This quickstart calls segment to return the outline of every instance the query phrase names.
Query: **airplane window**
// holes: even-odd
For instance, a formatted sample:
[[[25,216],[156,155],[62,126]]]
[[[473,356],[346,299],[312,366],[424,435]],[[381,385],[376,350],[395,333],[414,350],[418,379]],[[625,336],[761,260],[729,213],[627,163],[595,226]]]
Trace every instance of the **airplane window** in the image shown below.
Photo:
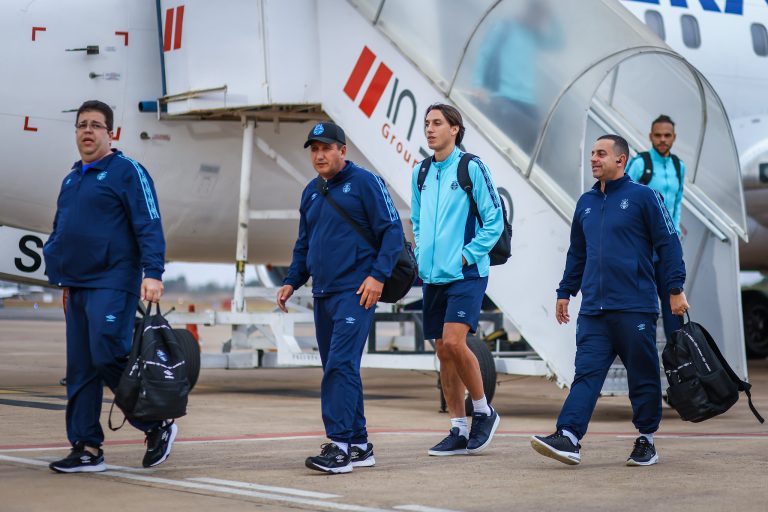
[[[768,56],[768,32],[765,26],[759,23],[753,23],[751,26],[751,30],[753,49],[758,56]]]
[[[759,166],[759,181],[762,183],[768,183],[768,163],[760,163]]]
[[[697,19],[690,15],[683,15],[681,18],[681,22],[683,37],[683,41],[686,46],[690,48],[697,48],[700,46],[701,42],[699,27]]]
[[[663,20],[662,15],[658,11],[652,10],[647,10],[644,15],[645,23],[661,40],[665,40],[665,32]]]

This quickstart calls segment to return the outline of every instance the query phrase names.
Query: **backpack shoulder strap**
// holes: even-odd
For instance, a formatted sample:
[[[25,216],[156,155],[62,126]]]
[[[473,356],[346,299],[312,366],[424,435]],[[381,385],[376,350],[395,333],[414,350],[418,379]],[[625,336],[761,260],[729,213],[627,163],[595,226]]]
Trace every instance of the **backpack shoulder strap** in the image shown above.
[[[424,159],[421,164],[417,180],[417,187],[420,193],[427,176],[430,167],[433,159],[433,157],[431,156]]]
[[[369,233],[366,232],[363,227],[359,224],[343,209],[328,194],[327,182],[318,177],[316,187],[318,191],[324,198],[337,212],[355,231],[375,249],[378,249],[378,246]]]
[[[741,380],[735,373],[723,356],[714,340],[704,327],[698,324],[698,328],[702,331],[707,342],[713,353],[714,353],[731,380],[738,386],[739,391],[744,391],[747,397],[749,408],[761,424],[764,423],[764,418],[761,416],[753,405],[750,391],[752,386],[747,382]]]
[[[674,154],[670,154],[673,164],[673,165],[676,171],[676,175],[678,180],[679,185],[682,186],[681,165],[681,164],[680,160],[678,156]]]
[[[477,219],[482,229],[483,223],[479,210],[473,196],[473,183],[469,175],[468,168],[469,162],[473,159],[478,157],[470,153],[464,153],[461,157],[458,165],[457,174],[457,179],[460,186],[466,193],[470,203],[470,210]]]
[[[651,158],[650,152],[645,151],[638,154],[643,159],[644,165],[644,170],[638,182],[644,185],[648,185],[651,180],[653,176],[653,164]]]

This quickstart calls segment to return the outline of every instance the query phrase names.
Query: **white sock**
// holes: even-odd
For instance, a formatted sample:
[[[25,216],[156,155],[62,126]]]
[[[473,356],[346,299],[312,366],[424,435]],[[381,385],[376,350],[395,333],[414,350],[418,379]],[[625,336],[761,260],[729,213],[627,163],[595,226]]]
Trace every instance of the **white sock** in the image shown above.
[[[491,410],[487,402],[486,396],[484,394],[481,399],[477,400],[472,400],[474,412],[478,412],[490,416],[491,414]]]
[[[465,417],[461,417],[457,418],[451,418],[451,424],[452,428],[455,427],[459,429],[459,434],[464,437],[468,439],[469,434],[467,418]]]
[[[654,445],[653,437],[653,433],[646,434],[640,433],[640,436],[642,436],[646,438],[651,445]]]
[[[359,444],[360,443],[355,443],[351,445],[354,447],[356,447],[363,451],[367,449],[368,445],[367,443]]]
[[[332,442],[338,446],[345,454],[349,454],[349,443],[347,443],[334,441]]]
[[[561,429],[563,434],[564,435],[570,439],[574,446],[578,446],[578,440],[576,436],[571,432],[566,429]]]

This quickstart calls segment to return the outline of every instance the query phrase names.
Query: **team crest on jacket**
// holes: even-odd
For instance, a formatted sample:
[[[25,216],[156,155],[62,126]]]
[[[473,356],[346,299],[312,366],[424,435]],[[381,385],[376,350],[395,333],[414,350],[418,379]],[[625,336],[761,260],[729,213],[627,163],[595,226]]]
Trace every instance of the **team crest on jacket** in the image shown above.
[[[342,189],[344,193],[349,193],[351,189],[351,184],[346,182]]]
[[[107,171],[101,171],[97,176],[97,180],[101,181],[105,179],[107,175]]]
[[[584,216],[589,215],[591,211],[591,207],[587,207],[589,208],[585,208],[584,212]]]
[[[451,189],[453,190],[457,190],[458,188],[458,183],[457,181],[453,181],[450,186]]]
[[[624,198],[626,199],[622,199],[619,206],[620,206],[620,208],[625,210],[628,208],[629,204],[629,203],[628,199]]]

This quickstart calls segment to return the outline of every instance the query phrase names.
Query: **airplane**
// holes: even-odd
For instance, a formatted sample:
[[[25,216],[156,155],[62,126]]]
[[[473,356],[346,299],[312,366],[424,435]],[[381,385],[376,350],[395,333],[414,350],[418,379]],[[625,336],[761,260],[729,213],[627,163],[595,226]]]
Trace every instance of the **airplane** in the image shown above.
[[[700,70],[712,84],[720,97],[728,114],[740,158],[748,220],[749,242],[739,244],[741,270],[756,270],[768,275],[768,103],[764,94],[768,89],[768,2],[761,0],[623,0],[621,4],[647,25],[651,31]],[[742,295],[742,305],[746,328],[746,345],[751,354],[760,358],[768,355],[768,296],[756,290],[745,290]]]
[[[51,227],[60,181],[78,157],[74,142],[74,112],[84,99],[99,98],[115,109],[114,145],[145,165],[157,186],[170,261],[237,262],[233,272],[245,262],[288,265],[297,230],[296,199],[314,174],[302,145],[313,123],[331,118],[346,122],[349,111],[373,120],[386,117],[375,134],[387,157],[371,151],[367,136],[348,129],[349,158],[364,167],[390,172],[396,205],[407,220],[409,194],[400,177],[426,154],[417,119],[427,97],[435,98],[435,92],[391,44],[360,42],[343,63],[306,58],[304,48],[316,45],[312,30],[296,32],[295,27],[318,27],[318,19],[333,23],[315,2],[304,0],[286,19],[282,2],[233,2],[248,13],[240,16],[199,1],[126,2],[105,0],[97,11],[87,0],[62,5],[52,0],[30,3],[22,0],[10,0],[0,5],[4,67],[7,75],[24,78],[5,82],[0,100],[0,163],[0,277],[33,283],[46,283],[41,248]],[[535,234],[538,243],[551,243],[553,250],[541,252],[533,263],[561,270],[560,245],[568,237],[563,215],[528,185],[520,187],[517,174],[495,178],[519,206],[516,219],[535,211],[533,222],[547,222],[547,234]],[[361,33],[372,28],[361,23],[360,15],[377,16],[366,1],[329,2],[359,28],[354,40],[382,40],[380,34]],[[543,321],[547,309],[543,305],[526,315],[538,338],[555,341],[571,336],[566,330],[552,335]],[[337,73],[345,104],[329,102],[328,75]],[[280,48],[279,54],[251,55],[253,65],[242,64],[249,48]],[[489,155],[496,150],[473,131],[466,139]],[[626,2],[595,0],[594,4],[608,10],[621,9]],[[216,43],[236,33],[236,50]],[[388,158],[401,167],[375,166],[372,161]],[[572,366],[572,356],[558,349],[564,362],[565,372]],[[393,74],[394,62],[411,74],[406,77]],[[221,77],[233,68],[241,72],[225,83]],[[253,20],[278,20],[274,29]],[[222,25],[228,32],[201,36]],[[543,294],[549,283],[529,288]],[[248,224],[247,240],[237,227]],[[526,238],[525,225],[515,231]],[[250,193],[241,198],[244,183]],[[204,74],[198,64],[210,66]],[[492,165],[503,167],[501,158]]]

